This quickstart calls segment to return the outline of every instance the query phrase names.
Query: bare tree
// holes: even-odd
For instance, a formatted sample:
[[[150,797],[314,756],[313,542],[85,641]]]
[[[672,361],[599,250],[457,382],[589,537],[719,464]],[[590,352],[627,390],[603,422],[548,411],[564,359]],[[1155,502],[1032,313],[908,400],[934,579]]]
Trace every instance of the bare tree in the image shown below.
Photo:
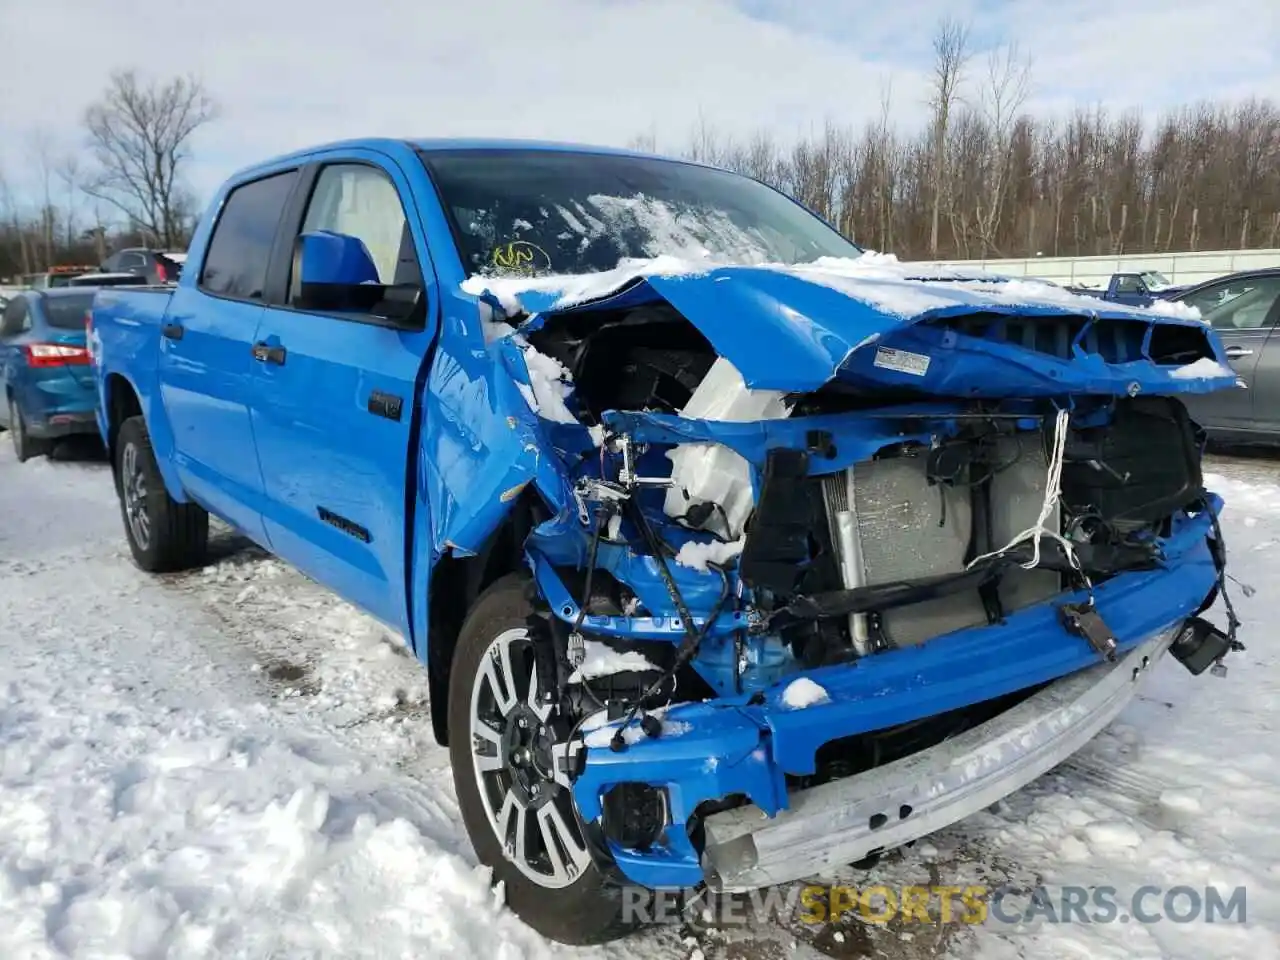
[[[56,162],[52,140],[45,129],[37,129],[33,132],[29,145],[30,164],[37,173],[40,205],[39,215],[40,227],[37,255],[46,265],[51,265],[54,257],[57,228],[57,211],[53,196],[53,184]]]
[[[81,166],[79,157],[74,154],[69,154],[57,163],[55,173],[65,192],[65,209],[63,217],[64,234],[63,243],[66,247],[72,247],[76,241],[76,202],[81,183]],[[105,259],[105,255],[98,260]]]
[[[959,100],[959,90],[969,58],[969,27],[954,19],[945,18],[940,23],[933,42],[935,58],[931,101],[933,145],[933,199],[929,246],[930,256],[937,258],[940,220],[944,186],[946,179],[946,146],[952,113]]]
[[[988,57],[986,86],[982,89],[980,113],[985,122],[991,161],[987,169],[985,197],[980,197],[975,212],[976,226],[983,256],[999,251],[996,241],[997,228],[1005,207],[1005,197],[1013,160],[1014,134],[1019,115],[1030,93],[1031,60],[1022,56],[1016,44],[1012,44],[1001,50],[992,51]]]
[[[117,208],[158,244],[167,248],[184,244],[191,197],[182,188],[183,168],[190,159],[191,138],[200,128],[217,117],[217,106],[198,78],[181,76],[162,83],[143,83],[132,70],[114,73],[101,99],[86,111],[84,121],[92,153],[99,169],[81,186],[84,192]]]

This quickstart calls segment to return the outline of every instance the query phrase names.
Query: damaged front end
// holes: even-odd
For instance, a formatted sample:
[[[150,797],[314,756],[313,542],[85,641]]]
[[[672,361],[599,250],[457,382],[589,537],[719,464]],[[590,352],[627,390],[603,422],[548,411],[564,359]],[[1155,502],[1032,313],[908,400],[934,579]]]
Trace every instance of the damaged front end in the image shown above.
[[[1234,384],[1210,329],[1190,318],[1061,299],[1015,299],[986,285],[868,277],[829,268],[740,267],[618,275],[573,298],[548,281],[469,281],[488,319],[489,348],[538,417],[540,475],[558,478],[535,485],[550,514],[524,541],[550,639],[538,672],[575,729],[556,749],[557,772],[599,848],[633,881],[653,888],[710,884],[737,890],[796,878],[912,840],[1007,795],[1080,747],[1129,701],[1135,680],[1168,649],[1197,674],[1235,647],[1233,614],[1226,633],[1199,618],[1225,586],[1218,498],[1202,487],[1202,437],[1177,396]]]

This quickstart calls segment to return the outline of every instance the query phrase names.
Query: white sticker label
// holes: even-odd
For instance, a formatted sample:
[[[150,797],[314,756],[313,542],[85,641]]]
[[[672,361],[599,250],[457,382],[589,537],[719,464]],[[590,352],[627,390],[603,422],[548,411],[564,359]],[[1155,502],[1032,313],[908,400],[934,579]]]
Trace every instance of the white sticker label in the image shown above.
[[[882,346],[877,348],[874,362],[874,366],[916,376],[925,376],[929,367],[931,358],[927,355]]]

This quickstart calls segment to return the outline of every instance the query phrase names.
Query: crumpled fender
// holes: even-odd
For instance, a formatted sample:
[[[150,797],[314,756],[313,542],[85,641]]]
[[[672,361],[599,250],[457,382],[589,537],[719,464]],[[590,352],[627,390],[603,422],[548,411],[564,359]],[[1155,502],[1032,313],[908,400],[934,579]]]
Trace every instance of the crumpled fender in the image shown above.
[[[531,410],[517,384],[529,385],[529,374],[521,353],[508,338],[485,347],[478,326],[441,339],[424,396],[424,421],[418,455],[419,502],[429,505],[429,539],[433,559],[448,553],[465,557],[477,552],[531,482],[557,512],[571,502],[571,487],[563,465],[554,454],[548,428]],[[449,350],[450,343],[467,343],[469,350]]]

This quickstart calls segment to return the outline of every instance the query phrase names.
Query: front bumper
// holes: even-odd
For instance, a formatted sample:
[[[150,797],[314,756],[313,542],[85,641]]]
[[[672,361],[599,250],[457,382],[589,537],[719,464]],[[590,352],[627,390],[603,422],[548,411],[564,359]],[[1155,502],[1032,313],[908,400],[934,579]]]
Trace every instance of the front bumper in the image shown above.
[[[709,885],[727,891],[746,890],[800,879],[918,839],[975,813],[1018,790],[1075,753],[1106,726],[1129,703],[1146,671],[1161,659],[1176,631],[1169,629],[1148,640],[1114,663],[1103,663],[1057,681],[997,717],[939,745],[868,772],[790,794],[788,809],[770,819],[754,804],[706,817],[704,865]]]
[[[1096,608],[1115,634],[1123,668],[1103,663],[1085,640],[1064,630],[1055,607],[1086,598],[1072,593],[1015,612],[1003,624],[960,630],[917,646],[881,653],[849,665],[825,667],[789,677],[755,698],[729,697],[674,706],[664,714],[665,733],[651,740],[632,728],[625,751],[609,750],[610,725],[588,735],[585,764],[572,789],[583,820],[599,828],[604,796],[617,784],[643,783],[665,790],[669,824],[659,843],[644,851],[608,844],[615,863],[630,881],[652,888],[684,888],[710,881],[734,890],[800,877],[823,865],[851,862],[878,848],[897,845],[952,823],[1008,794],[1070,755],[1107,723],[1132,695],[1133,652],[1153,663],[1183,619],[1195,614],[1215,587],[1218,574],[1207,540],[1222,500],[1212,496],[1209,510],[1181,519],[1164,544],[1165,568],[1119,575],[1096,587]],[[951,771],[954,755],[926,750],[866,774],[803,791],[789,791],[786,776],[813,774],[819,747],[833,740],[887,728],[1048,683],[1052,686],[952,742],[971,745],[972,777]],[[797,710],[783,704],[785,687],[801,674],[820,684],[828,701]],[[705,850],[690,837],[700,804],[735,795],[746,797],[750,806],[704,817]],[[1035,735],[1023,750],[1010,746],[1001,737],[1015,729]],[[1113,698],[1092,692],[1104,674],[1116,687]],[[1090,687],[1083,702],[1068,692]]]

